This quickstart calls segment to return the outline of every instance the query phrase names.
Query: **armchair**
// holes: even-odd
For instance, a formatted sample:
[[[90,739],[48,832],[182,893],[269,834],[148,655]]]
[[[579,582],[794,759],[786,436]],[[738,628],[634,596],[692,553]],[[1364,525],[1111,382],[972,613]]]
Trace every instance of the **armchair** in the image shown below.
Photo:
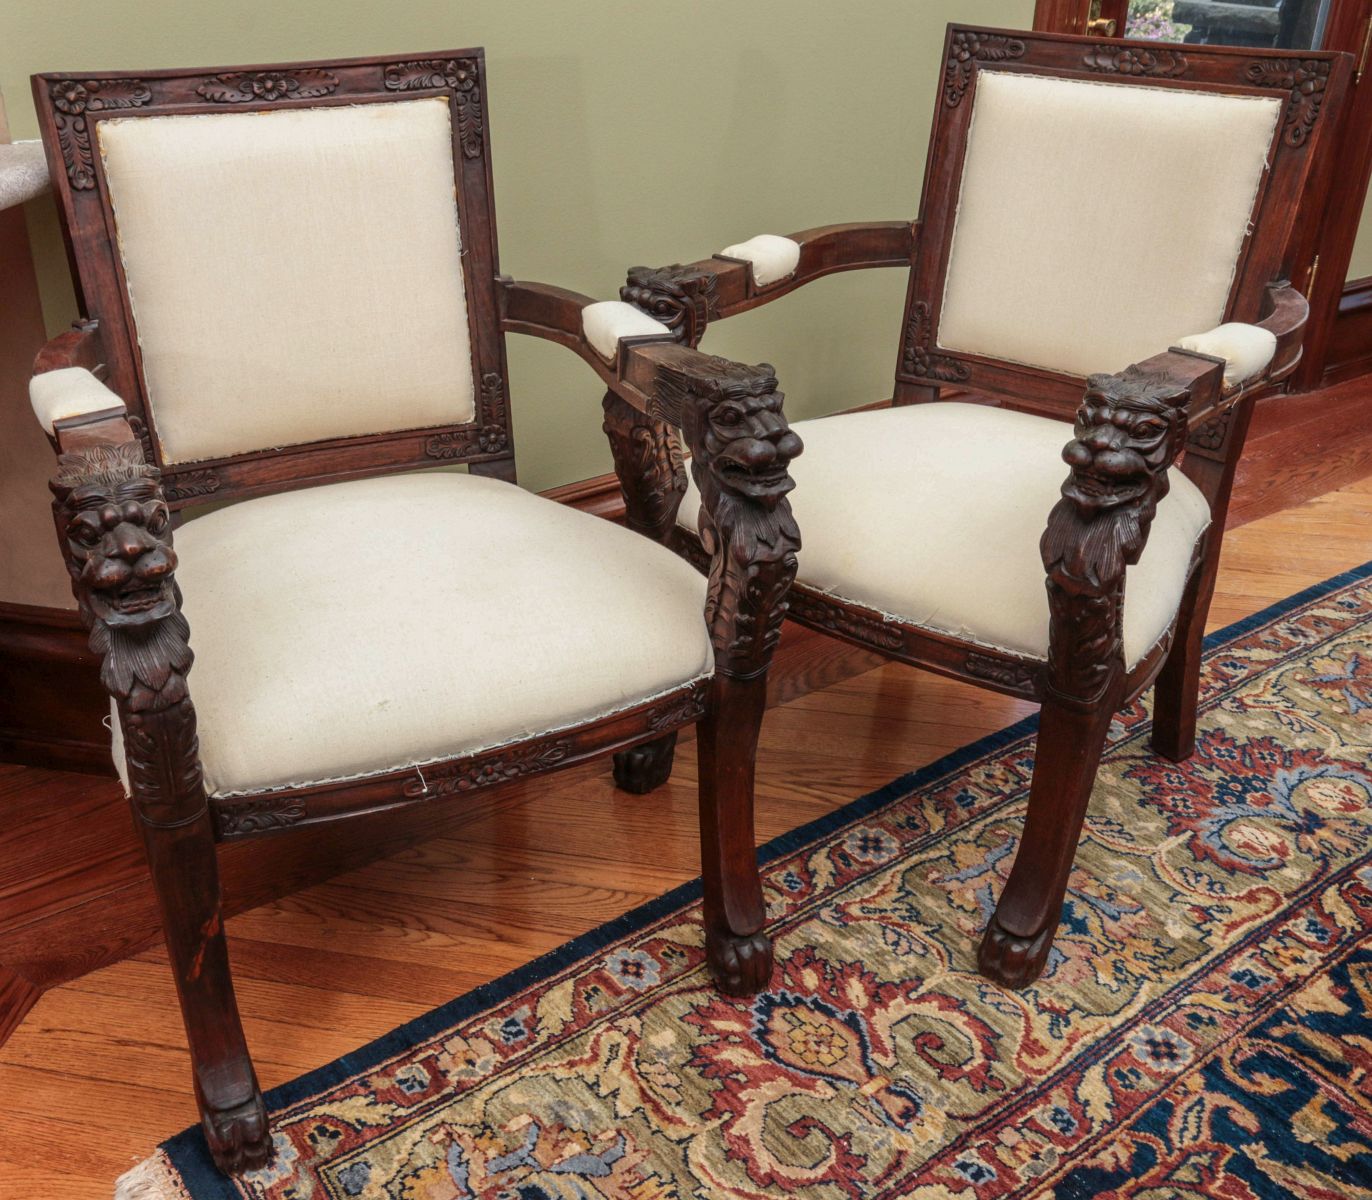
[[[1153,686],[1153,749],[1177,761],[1193,752],[1202,636],[1220,554],[1225,514],[1254,399],[1278,387],[1299,361],[1307,304],[1288,282],[1287,245],[1330,134],[1321,107],[1334,111],[1349,78],[1348,55],[1311,54],[1298,60],[1259,50],[1198,45],[1164,49],[1120,41],[950,26],[919,220],[834,226],[748,240],[694,264],[630,271],[622,299],[664,321],[694,346],[710,323],[774,300],[829,273],[876,266],[910,270],[891,406],[796,423],[808,451],[796,468],[796,517],[806,539],[789,605],[790,619],[894,659],[1042,704],[1035,768],[1019,852],[977,952],[981,973],[1011,988],[1031,984],[1048,963],[1100,754],[1114,713]],[[695,491],[670,484],[647,524],[657,531],[675,510],[674,545],[703,563],[710,546]]]
[[[215,844],[468,793],[613,752],[620,784],[641,792],[667,777],[677,729],[698,723],[706,962],[724,991],[756,991],[772,969],[752,834],[753,759],[771,658],[799,543],[786,499],[799,439],[787,429],[772,370],[723,362],[677,344],[670,328],[627,307],[498,275],[482,51],[473,48],[416,60],[380,58],[238,70],[34,77],[35,96],[86,316],[38,355],[30,395],[59,455],[52,487],[58,538],[113,708],[114,757],[147,852],[186,1028],[203,1128],[216,1164],[230,1174],[264,1164],[272,1150],[267,1118],[237,1011],[221,917]],[[503,344],[510,330],[547,338],[579,354],[618,398],[629,441],[668,422],[684,431],[698,482],[709,582],[655,541],[519,490],[516,480]],[[665,471],[679,483],[680,457],[663,462],[653,446],[620,459],[626,487],[651,496]]]

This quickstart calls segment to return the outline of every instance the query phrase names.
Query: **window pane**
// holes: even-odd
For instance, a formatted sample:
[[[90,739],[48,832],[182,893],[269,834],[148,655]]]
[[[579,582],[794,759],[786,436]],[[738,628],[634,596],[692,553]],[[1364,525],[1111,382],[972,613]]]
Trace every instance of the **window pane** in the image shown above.
[[[1126,36],[1145,40],[1281,48],[1310,49],[1320,47],[1331,0],[1130,0]]]

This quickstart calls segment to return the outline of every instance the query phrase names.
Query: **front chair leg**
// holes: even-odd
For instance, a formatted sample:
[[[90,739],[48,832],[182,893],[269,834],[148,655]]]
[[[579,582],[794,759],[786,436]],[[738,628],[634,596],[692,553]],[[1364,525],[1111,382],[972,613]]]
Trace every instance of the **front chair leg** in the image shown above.
[[[803,447],[786,422],[774,371],[764,363],[754,367],[676,350],[677,365],[665,365],[658,379],[657,402],[678,413],[692,452],[692,470],[702,498],[699,529],[702,548],[710,562],[704,614],[713,652],[714,668],[706,713],[699,726],[700,808],[705,935],[708,964],[720,989],[731,995],[746,995],[764,988],[771,977],[772,945],[763,931],[766,916],[753,836],[754,763],[766,698],[766,673],[782,631],[787,594],[796,574],[800,536],[785,495],[795,486],[786,468]]]
[[[1025,826],[1012,872],[978,951],[981,972],[1007,987],[1026,987],[1042,974],[1055,935],[1084,818],[1110,723],[1121,701],[1125,677],[1122,638],[1126,567],[1139,562],[1158,503],[1169,490],[1168,469],[1180,452],[1187,428],[1185,414],[1193,381],[1165,370],[1135,365],[1116,375],[1090,375],[1064,459],[1071,469],[1039,544],[1045,569],[1050,622],[1036,760]],[[1204,368],[1212,395],[1218,390],[1219,364]]]
[[[770,979],[773,963],[772,943],[763,931],[766,915],[754,841],[753,800],[755,754],[766,700],[765,676],[741,681],[718,674],[712,682],[706,714],[698,727],[699,801],[707,963],[720,989],[730,995],[748,995],[763,989]]]
[[[1050,698],[1043,701],[1027,817],[1012,872],[979,947],[978,964],[981,973],[1009,988],[1023,988],[1036,980],[1043,970],[1057,930],[1076,849],[1113,711],[1110,706],[1081,709]]]
[[[168,827],[151,823],[140,814],[138,821],[161,910],[165,937],[191,1055],[194,1087],[204,1133],[215,1164],[225,1173],[236,1174],[266,1165],[271,1155],[271,1138],[265,1107],[246,1045],[232,983],[223,926],[216,856],[209,812],[205,810],[190,823]]]
[[[116,702],[134,819],[144,843],[189,1044],[196,1098],[211,1155],[222,1172],[236,1173],[265,1165],[272,1145],[263,1101],[248,1053],[234,996],[224,936],[214,833],[200,763],[195,714],[186,683],[193,657],[174,573],[176,565],[168,511],[157,469],[146,461],[140,442],[129,438],[62,454],[52,485],[55,518],[82,618],[100,662],[100,681]]]
[[[632,794],[647,794],[666,782],[671,775],[677,738],[677,732],[673,732],[613,754],[613,778],[617,787]]]

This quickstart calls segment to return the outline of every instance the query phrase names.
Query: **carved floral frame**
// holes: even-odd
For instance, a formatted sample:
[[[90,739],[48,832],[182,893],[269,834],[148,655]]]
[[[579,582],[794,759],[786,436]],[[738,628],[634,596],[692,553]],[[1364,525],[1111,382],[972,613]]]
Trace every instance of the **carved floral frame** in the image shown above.
[[[514,479],[505,351],[500,331],[497,246],[487,126],[484,51],[475,48],[420,56],[397,55],[279,67],[248,67],[219,72],[168,70],[121,74],[46,74],[33,77],[34,97],[68,241],[83,317],[99,323],[104,358],[100,373],[125,402],[148,459],[162,470],[164,492],[172,509],[209,499],[224,500],[335,480],[461,461],[475,472]],[[445,97],[452,115],[454,172],[463,239],[462,267],[467,304],[476,413],[471,422],[319,441],[195,462],[166,463],[158,448],[156,415],[149,404],[133,316],[117,248],[114,219],[95,137],[100,120],[200,113],[246,112],[411,100],[422,97]]]
[[[920,219],[921,235],[912,256],[896,387],[955,386],[1010,395],[1045,410],[1074,408],[1082,388],[1082,377],[939,347],[937,333],[952,241],[959,186],[979,73],[991,70],[1203,90],[1239,95],[1284,95],[1286,105],[1249,224],[1263,235],[1245,239],[1223,320],[1255,320],[1269,283],[1288,276],[1294,224],[1300,200],[1310,185],[1307,158],[1325,112],[1338,113],[1347,74],[1332,69],[1339,53],[1269,51],[1248,47],[1189,45],[1172,47],[1111,39],[1071,38],[1034,31],[988,30],[950,26],[945,43],[944,90],[935,112]]]

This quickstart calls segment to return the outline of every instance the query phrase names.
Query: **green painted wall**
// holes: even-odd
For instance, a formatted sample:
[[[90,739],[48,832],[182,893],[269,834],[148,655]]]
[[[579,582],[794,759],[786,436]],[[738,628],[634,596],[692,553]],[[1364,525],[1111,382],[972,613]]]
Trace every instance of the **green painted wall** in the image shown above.
[[[27,76],[41,70],[125,69],[248,63],[485,46],[502,269],[520,278],[544,280],[613,299],[627,266],[691,260],[759,232],[783,233],[834,221],[914,217],[933,106],[940,84],[942,31],[950,19],[1019,28],[1030,25],[1034,0],[700,0],[672,5],[623,0],[472,0],[460,5],[432,0],[385,4],[355,0],[65,0],[60,8],[15,1],[0,20],[0,78],[15,138],[36,136]],[[811,416],[888,396],[896,357],[904,272],[864,272],[819,282],[784,302],[717,327],[705,342],[716,353],[777,365],[792,416]],[[510,337],[511,388],[521,482],[539,489],[611,469],[600,424],[599,389],[591,373],[568,352],[521,337]],[[63,327],[74,312],[55,224],[45,200],[30,207],[49,325]]]

